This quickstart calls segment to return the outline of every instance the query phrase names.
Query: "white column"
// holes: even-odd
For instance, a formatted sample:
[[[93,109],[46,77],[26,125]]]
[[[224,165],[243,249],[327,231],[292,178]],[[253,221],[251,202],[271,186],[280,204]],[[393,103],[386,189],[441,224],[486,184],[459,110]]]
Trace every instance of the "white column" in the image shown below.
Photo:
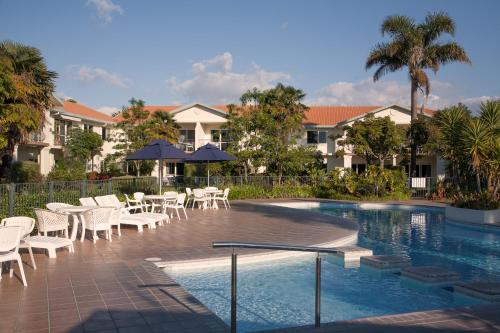
[[[13,152],[12,161],[17,161],[18,159],[18,151],[19,145],[15,145],[14,148]]]
[[[54,159],[53,154],[50,154],[50,149],[49,147],[45,147],[40,150],[39,157],[39,161],[40,171],[42,175],[46,176],[51,170],[54,164]]]
[[[351,168],[352,166],[352,156],[350,155],[345,154],[343,157],[343,167],[346,168]]]
[[[204,131],[202,126],[200,122],[196,122],[195,129],[195,146],[194,148],[195,150],[199,148],[199,147],[204,144],[200,141],[204,138]]]
[[[436,155],[436,164],[435,169],[436,177],[441,180],[445,178],[446,174],[445,169],[446,171],[446,161],[443,159],[438,155]]]

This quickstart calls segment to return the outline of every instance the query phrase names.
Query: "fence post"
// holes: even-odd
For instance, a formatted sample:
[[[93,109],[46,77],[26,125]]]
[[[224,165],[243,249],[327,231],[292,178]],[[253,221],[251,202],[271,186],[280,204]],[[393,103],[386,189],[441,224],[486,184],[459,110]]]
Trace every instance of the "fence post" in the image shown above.
[[[55,201],[53,200],[54,188],[54,182],[52,181],[50,181],[48,185],[48,203]]]
[[[87,188],[86,184],[87,186],[87,182],[86,180],[82,180],[80,184],[80,198],[82,198],[86,197]]]
[[[113,192],[112,189],[112,181],[113,180],[109,179],[107,184],[108,186],[108,195],[114,194],[111,192]]]
[[[16,185],[15,183],[11,183],[9,187],[8,198],[8,214],[9,216],[13,216],[14,214],[15,196]]]

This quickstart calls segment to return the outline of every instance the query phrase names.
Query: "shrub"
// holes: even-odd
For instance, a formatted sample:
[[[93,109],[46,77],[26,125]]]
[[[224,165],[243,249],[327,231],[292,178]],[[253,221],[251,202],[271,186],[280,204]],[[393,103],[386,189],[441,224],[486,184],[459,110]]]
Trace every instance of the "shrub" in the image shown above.
[[[455,195],[452,205],[459,208],[463,208],[481,210],[492,210],[500,208],[500,201],[492,194],[486,191],[479,193],[473,193],[459,194]]]
[[[47,176],[48,180],[59,180],[61,181],[82,180],[86,179],[85,167],[82,163],[70,162],[67,166],[67,162],[62,161],[55,164],[53,168]]]
[[[43,180],[43,176],[41,175],[38,163],[30,161],[17,161],[13,162],[10,168],[7,173],[6,177],[8,182],[18,183],[33,182],[39,182]]]

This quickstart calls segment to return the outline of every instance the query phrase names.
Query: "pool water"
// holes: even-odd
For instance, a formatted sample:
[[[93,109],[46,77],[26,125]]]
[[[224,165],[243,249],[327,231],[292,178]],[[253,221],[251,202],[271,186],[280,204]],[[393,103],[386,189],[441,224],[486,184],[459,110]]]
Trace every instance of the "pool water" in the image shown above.
[[[372,249],[375,254],[394,254],[410,256],[413,266],[426,265],[435,265],[447,267],[460,273],[462,280],[500,280],[500,234],[453,225],[444,221],[444,209],[408,206],[393,206],[389,209],[363,209],[353,204],[329,204],[314,211],[356,220],[360,225],[358,245]],[[396,274],[377,274],[363,268],[344,268],[332,257],[325,256],[322,265],[322,322],[338,321],[364,317],[476,304],[478,301],[457,296],[450,291],[440,288],[420,288],[410,284]],[[238,265],[238,332],[246,332],[312,324],[314,320],[315,256],[308,256],[248,265]],[[225,321],[229,323],[230,307],[230,268],[193,271],[179,271],[169,272],[183,287]]]

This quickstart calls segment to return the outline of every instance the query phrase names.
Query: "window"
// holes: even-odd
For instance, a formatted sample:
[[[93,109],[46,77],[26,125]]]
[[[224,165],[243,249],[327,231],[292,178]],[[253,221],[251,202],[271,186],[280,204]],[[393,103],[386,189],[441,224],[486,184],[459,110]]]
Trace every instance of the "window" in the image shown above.
[[[106,127],[102,127],[101,130],[101,136],[103,140],[107,140],[108,138],[109,133],[107,128]]]
[[[182,129],[178,132],[180,133],[179,142],[190,143],[194,143],[195,137],[195,130],[192,130]]]
[[[93,130],[93,125],[88,124],[84,124],[84,131],[87,132],[92,132]]]
[[[327,137],[327,132],[325,131],[307,131],[307,144],[315,144],[326,143]]]
[[[431,177],[432,171],[431,165],[416,165],[416,173],[415,177]],[[405,165],[405,171],[409,176],[409,165]]]
[[[225,129],[220,129],[216,130],[211,130],[211,141],[214,142],[229,142],[230,135],[229,130]]]
[[[360,174],[366,171],[366,164],[352,164],[351,167],[354,171],[355,173]]]
[[[73,123],[72,122],[58,119],[55,119],[54,126],[54,140],[56,145],[64,145],[69,132],[70,132],[72,127],[73,127]]]

